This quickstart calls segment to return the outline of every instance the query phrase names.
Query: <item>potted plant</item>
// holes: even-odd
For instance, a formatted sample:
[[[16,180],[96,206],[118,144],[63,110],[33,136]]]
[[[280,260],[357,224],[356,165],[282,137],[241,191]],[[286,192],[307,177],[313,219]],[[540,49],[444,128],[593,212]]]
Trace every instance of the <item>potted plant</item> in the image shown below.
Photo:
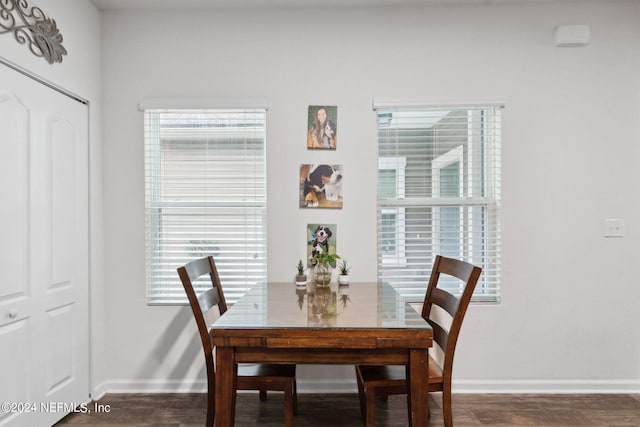
[[[340,268],[340,274],[338,278],[339,284],[342,285],[348,285],[349,283],[349,272],[351,267],[347,265],[347,263],[346,259],[343,259]]]
[[[336,254],[331,254],[326,252],[322,252],[313,256],[312,260],[312,264],[314,264],[314,280],[317,285],[326,286],[330,284],[331,280],[331,275],[333,267],[335,267],[337,258],[340,259],[340,256]]]
[[[297,266],[298,273],[295,278],[295,281],[297,285],[305,285],[307,281],[307,276],[304,272],[304,266],[301,259],[299,262]]]

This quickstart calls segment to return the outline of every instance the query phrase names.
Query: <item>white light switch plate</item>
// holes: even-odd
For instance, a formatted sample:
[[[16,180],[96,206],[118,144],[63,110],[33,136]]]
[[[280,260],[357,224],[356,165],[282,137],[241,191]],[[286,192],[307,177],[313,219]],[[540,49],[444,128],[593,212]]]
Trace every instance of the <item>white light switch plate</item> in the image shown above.
[[[624,237],[624,220],[619,218],[610,218],[605,220],[604,229],[604,237]]]

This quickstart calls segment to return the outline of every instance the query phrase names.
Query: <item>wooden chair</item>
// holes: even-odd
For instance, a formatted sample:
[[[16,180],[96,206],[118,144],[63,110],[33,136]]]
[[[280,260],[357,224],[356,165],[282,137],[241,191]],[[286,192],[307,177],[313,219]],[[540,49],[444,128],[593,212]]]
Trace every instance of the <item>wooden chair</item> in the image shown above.
[[[429,392],[442,392],[444,424],[448,427],[453,425],[451,393],[452,370],[456,344],[459,333],[468,305],[482,269],[460,260],[436,256],[422,309],[422,315],[433,327],[434,339],[444,354],[443,363],[439,364],[429,355]],[[405,366],[356,366],[356,372],[360,401],[361,413],[367,427],[374,426],[376,396],[385,397],[396,394],[408,394]],[[442,274],[459,278],[464,286],[460,297],[456,296],[438,286]],[[443,322],[441,317],[448,317],[438,310],[431,310],[435,305],[450,314],[449,322]],[[449,329],[441,324],[449,323]]]
[[[179,275],[187,295],[199,332],[204,352],[206,364],[208,387],[207,427],[213,427],[215,415],[215,375],[214,354],[206,319],[207,314],[217,305],[220,315],[227,311],[227,306],[213,257],[209,256],[192,261],[177,269]],[[285,426],[293,427],[293,417],[297,412],[297,403],[295,365],[259,364],[257,365],[239,365],[237,373],[237,390],[260,390],[260,400],[265,400],[267,390],[284,392],[285,412],[284,410]],[[198,278],[209,274],[212,287],[197,296],[192,283]]]

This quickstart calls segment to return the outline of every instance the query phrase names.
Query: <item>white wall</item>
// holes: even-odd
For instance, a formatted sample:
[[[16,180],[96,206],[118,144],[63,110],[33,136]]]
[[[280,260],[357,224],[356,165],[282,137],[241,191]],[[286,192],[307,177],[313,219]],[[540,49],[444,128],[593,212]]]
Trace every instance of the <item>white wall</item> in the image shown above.
[[[371,107],[373,97],[402,97],[469,102],[498,99],[506,103],[503,118],[503,299],[499,305],[472,305],[459,345],[455,374],[457,390],[640,390],[640,336],[638,332],[640,290],[632,267],[640,250],[638,189],[640,154],[640,3],[631,1],[600,4],[585,2],[558,5],[436,7],[381,9],[262,10],[106,12],[103,21],[105,232],[105,292],[109,390],[188,389],[196,378],[204,379],[200,350],[188,308],[146,306],[145,296],[144,243],[143,124],[136,104],[143,96],[268,99],[269,280],[292,281],[297,260],[304,255],[305,225],[316,222],[337,223],[339,228],[339,253],[351,261],[354,282],[376,279],[375,195],[376,157],[375,115]],[[326,161],[345,165],[344,209],[337,211],[298,210],[297,176],[300,163]],[[306,111],[309,104],[338,105],[341,140],[337,152],[308,152],[305,147]],[[301,367],[301,389],[314,386],[340,389],[339,377],[352,377],[352,368]],[[593,38],[585,48],[556,48],[552,32],[558,24],[589,24]],[[625,218],[626,233],[623,239],[604,239],[603,220],[610,217]]]
[[[58,28],[63,37],[63,45],[68,52],[61,63],[49,64],[45,59],[37,57],[30,52],[28,46],[19,44],[15,39],[12,33],[0,34],[0,57],[13,63],[48,81],[89,101],[89,123],[90,215],[90,265],[91,320],[92,372],[91,381],[94,392],[104,381],[104,341],[97,338],[104,334],[103,262],[102,185],[101,101],[101,48],[100,31],[101,21],[99,12],[88,0],[36,0],[28,2],[30,6],[39,7],[47,17],[55,20]]]

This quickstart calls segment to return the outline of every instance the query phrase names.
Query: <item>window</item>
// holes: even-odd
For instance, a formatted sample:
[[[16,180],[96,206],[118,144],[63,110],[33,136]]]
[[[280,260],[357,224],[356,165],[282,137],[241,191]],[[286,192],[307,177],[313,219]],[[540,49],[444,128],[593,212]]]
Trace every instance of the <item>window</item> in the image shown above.
[[[437,254],[466,260],[483,268],[483,273],[474,293],[474,301],[498,301],[500,274],[500,139],[501,107],[493,105],[428,108],[420,107],[382,106],[378,103],[378,178],[377,229],[379,246],[378,251],[378,278],[391,284],[410,301],[422,303],[434,258]],[[447,285],[455,294],[462,284],[452,281]]]
[[[266,281],[266,209],[265,108],[233,108],[227,109],[144,109],[145,150],[146,271],[148,304],[182,304],[188,302],[176,272],[176,268],[192,259],[213,255],[224,286],[226,301],[232,304],[257,282]]]

